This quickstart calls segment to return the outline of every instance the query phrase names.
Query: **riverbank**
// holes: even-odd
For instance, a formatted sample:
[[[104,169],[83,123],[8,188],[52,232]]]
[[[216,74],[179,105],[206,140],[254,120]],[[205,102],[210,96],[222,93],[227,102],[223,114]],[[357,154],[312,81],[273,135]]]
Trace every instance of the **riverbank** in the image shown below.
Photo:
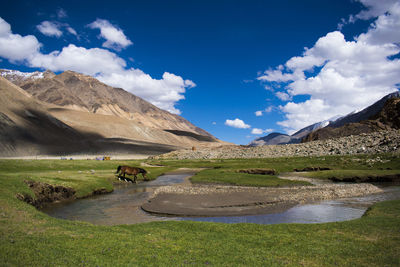
[[[142,209],[151,213],[180,216],[231,216],[254,215],[276,213],[284,211],[296,205],[318,201],[352,197],[364,196],[370,194],[382,193],[381,189],[371,184],[340,184],[327,183],[308,186],[272,187],[252,187],[238,186],[216,185],[200,185],[180,184],[160,187],[155,190],[151,199],[146,203],[142,205]],[[285,178],[290,180],[291,176],[286,175]],[[311,178],[306,180],[312,182]]]

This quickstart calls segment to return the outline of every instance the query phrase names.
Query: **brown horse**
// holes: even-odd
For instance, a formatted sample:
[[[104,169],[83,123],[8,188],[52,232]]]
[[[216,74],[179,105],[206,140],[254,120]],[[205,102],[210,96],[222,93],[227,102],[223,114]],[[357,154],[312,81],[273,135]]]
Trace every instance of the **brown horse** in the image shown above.
[[[117,175],[119,172],[118,178],[124,177],[122,178],[126,181],[125,175],[133,175],[134,177],[134,181],[132,182],[136,183],[137,177],[138,174],[141,173],[145,181],[146,179],[147,181],[146,173],[147,175],[147,171],[141,168],[126,166],[118,166],[116,173]]]

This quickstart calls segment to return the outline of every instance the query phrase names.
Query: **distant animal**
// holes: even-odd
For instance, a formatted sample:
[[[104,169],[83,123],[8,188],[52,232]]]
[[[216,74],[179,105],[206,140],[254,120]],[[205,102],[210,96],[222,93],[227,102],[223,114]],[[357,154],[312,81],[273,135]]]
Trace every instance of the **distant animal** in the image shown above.
[[[133,175],[134,177],[133,183],[136,183],[137,177],[138,174],[141,173],[145,181],[146,179],[147,181],[146,173],[147,175],[147,171],[141,168],[126,166],[118,166],[116,173],[117,175],[118,173],[118,177],[121,181],[121,178],[126,181],[128,181],[125,179],[128,179],[132,181],[131,179],[125,177],[125,175]]]

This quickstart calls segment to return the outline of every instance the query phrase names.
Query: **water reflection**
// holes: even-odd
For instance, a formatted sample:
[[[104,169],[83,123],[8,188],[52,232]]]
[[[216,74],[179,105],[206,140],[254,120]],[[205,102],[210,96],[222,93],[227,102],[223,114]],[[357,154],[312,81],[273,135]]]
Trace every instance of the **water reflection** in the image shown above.
[[[192,175],[192,173],[185,173],[183,174],[173,174],[163,175],[153,181],[145,182],[140,184],[122,183],[115,185],[113,192],[109,194],[99,195],[84,199],[81,199],[65,203],[55,203],[42,209],[42,211],[53,217],[63,219],[85,221],[95,224],[104,225],[131,224],[143,222],[155,221],[174,220],[174,218],[167,217],[153,216],[141,210],[140,206],[149,199],[152,191],[159,186],[175,184],[184,182],[185,178]]]
[[[182,218],[182,220],[210,222],[233,223],[247,223],[268,224],[291,223],[321,223],[350,220],[360,218],[364,213],[368,207],[377,202],[387,200],[400,199],[400,187],[384,187],[384,193],[368,196],[327,201],[313,204],[298,205],[286,211],[281,213],[261,215],[245,216],[219,217],[190,217]]]
[[[282,213],[261,215],[245,216],[221,217],[201,217],[183,218],[183,220],[200,221],[230,223],[247,223],[268,224],[291,223],[318,223],[348,220],[361,217],[365,210],[365,208],[356,208],[346,207],[339,205],[335,205],[331,202],[325,202],[325,203],[306,205],[298,205]]]

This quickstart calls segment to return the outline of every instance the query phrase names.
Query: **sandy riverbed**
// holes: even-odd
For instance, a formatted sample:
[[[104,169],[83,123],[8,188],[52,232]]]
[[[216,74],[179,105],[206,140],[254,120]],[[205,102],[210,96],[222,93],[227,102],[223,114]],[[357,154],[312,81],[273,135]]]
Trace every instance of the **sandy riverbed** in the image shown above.
[[[218,185],[194,185],[187,183],[170,186],[164,186],[155,190],[151,199],[142,205],[142,209],[152,213],[185,216],[230,216],[263,214],[281,212],[300,203],[307,203],[324,200],[362,196],[370,194],[381,193],[381,189],[371,184],[339,184],[327,183],[323,184],[315,182],[313,186],[304,186],[268,188]],[[280,178],[291,179],[291,175],[287,175]]]

